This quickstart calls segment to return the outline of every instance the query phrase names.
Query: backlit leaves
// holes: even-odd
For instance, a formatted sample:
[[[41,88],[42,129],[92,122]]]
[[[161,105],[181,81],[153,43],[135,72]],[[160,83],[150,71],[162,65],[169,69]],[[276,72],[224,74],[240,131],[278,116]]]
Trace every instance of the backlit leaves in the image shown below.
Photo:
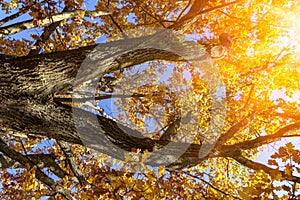
[[[78,199],[163,199],[232,199],[236,197],[243,199],[264,199],[297,197],[299,190],[299,183],[288,181],[292,176],[300,177],[300,159],[299,144],[290,142],[275,149],[273,154],[263,165],[271,167],[272,173],[236,161],[234,157],[218,157],[218,153],[193,167],[181,170],[167,171],[165,167],[149,168],[144,164],[149,152],[140,155],[141,149],[136,148],[124,156],[129,167],[141,167],[144,171],[137,173],[126,172],[126,165],[122,162],[111,158],[103,154],[97,154],[79,145],[70,145],[78,168],[82,171],[87,182],[85,186],[80,185],[65,155],[55,141],[51,141],[46,138],[23,138],[8,136],[2,138],[13,149],[25,155],[49,152],[53,154],[55,164],[68,175],[59,178],[53,168],[47,168],[42,162],[32,167],[25,165],[11,166],[0,170],[2,184],[1,195],[5,198],[25,199],[28,195],[38,199],[45,195],[53,199],[62,197],[52,191],[37,179],[36,170],[41,169],[59,185],[65,188],[71,188],[71,195]],[[257,0],[243,1],[226,6],[220,6],[233,1],[209,1],[202,9],[203,13],[195,16],[195,21],[189,25],[183,34],[189,34],[189,38],[203,45],[219,45],[218,36],[225,31],[234,37],[228,56],[214,62],[226,87],[226,116],[224,124],[225,128],[219,131],[224,134],[237,123],[255,113],[246,125],[240,128],[226,141],[225,145],[234,145],[268,136],[267,140],[271,140],[277,130],[292,123],[299,122],[299,82],[300,78],[299,61],[300,55],[298,15],[299,2],[282,0],[274,1]],[[113,94],[125,95],[112,101],[109,114],[121,122],[141,132],[144,136],[157,140],[165,133],[168,126],[180,118],[189,114],[188,110],[197,110],[192,119],[179,127],[173,141],[201,144],[211,121],[212,100],[209,94],[209,88],[199,71],[189,64],[184,62],[172,63],[161,61],[150,61],[143,64],[109,74],[122,88],[113,88]],[[66,50],[94,44],[101,36],[101,40],[123,39],[120,33],[138,27],[168,27],[179,21],[190,9],[182,10],[194,1],[151,0],[141,1],[126,0],[114,1],[107,0],[94,2],[74,1],[64,1],[49,1],[45,3],[30,1],[0,1],[1,9],[9,16],[23,8],[28,9],[28,13],[38,27],[27,35],[9,35],[0,39],[0,50],[2,54],[18,56],[27,55],[35,41],[41,38],[40,30],[47,31],[48,24],[43,23],[42,19],[50,19],[55,14],[61,13],[65,5],[72,9],[82,9],[78,16],[63,20],[42,45],[42,54]],[[99,17],[84,17],[88,6],[96,10],[107,10],[112,14]],[[239,155],[254,161],[262,148],[247,148]],[[300,130],[284,134],[279,137],[294,137],[297,142]],[[128,93],[136,95],[129,98]],[[99,89],[100,94],[107,94]]]

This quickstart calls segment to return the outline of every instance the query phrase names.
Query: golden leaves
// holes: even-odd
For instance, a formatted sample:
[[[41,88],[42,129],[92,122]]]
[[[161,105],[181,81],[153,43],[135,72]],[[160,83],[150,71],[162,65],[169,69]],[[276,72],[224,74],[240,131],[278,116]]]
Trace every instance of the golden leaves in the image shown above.
[[[214,63],[226,85],[227,114],[226,123],[227,129],[254,110],[259,111],[247,127],[237,133],[230,139],[230,144],[251,140],[263,135],[272,135],[279,127],[296,120],[291,117],[274,116],[275,111],[283,111],[287,113],[297,112],[298,104],[282,96],[279,102],[270,97],[274,90],[281,90],[289,99],[299,88],[299,42],[297,33],[287,29],[295,22],[288,20],[292,16],[296,16],[300,4],[295,1],[261,1],[243,1],[239,4],[216,9],[198,16],[199,20],[186,29],[186,33],[198,34],[199,43],[206,42],[213,45],[217,43],[216,36],[225,31],[229,32],[235,37],[229,56]],[[192,107],[192,99],[197,101],[197,108],[201,111],[195,123],[199,129],[192,131],[191,124],[181,127],[181,136],[197,136],[192,142],[199,144],[210,122],[211,101],[207,84],[191,67],[182,63],[152,63],[142,66],[111,74],[117,79],[131,78],[137,82],[123,89],[137,95],[125,100],[118,101],[113,106],[125,108],[117,114],[118,119],[141,131],[146,135],[158,140],[166,126],[177,118],[185,116]],[[175,198],[179,196],[186,199],[199,199],[204,196],[211,199],[221,198],[225,195],[199,179],[188,179],[184,171],[169,172],[163,167],[156,168],[148,173],[134,174],[119,172],[113,170],[120,166],[119,162],[102,155],[95,156],[80,148],[76,150],[75,156],[90,185],[85,187],[86,193],[73,179],[72,172],[59,148],[55,144],[47,149],[54,154],[58,165],[70,175],[56,182],[66,187],[72,187],[74,195],[83,199],[114,198],[118,195],[134,199]],[[121,1],[97,1],[96,10],[108,10],[112,12],[111,16],[89,19],[84,18],[86,10],[81,10],[75,18],[63,21],[52,34],[45,44],[43,53],[64,50],[94,43],[97,38],[104,34],[108,37],[113,37],[121,31],[140,26],[162,27],[175,23],[179,15],[187,5],[188,1],[179,2],[168,0],[159,1],[151,0],[142,1],[125,0]],[[228,158],[209,158],[191,170],[195,177],[199,177],[231,195],[239,194],[242,199],[270,198],[270,190],[277,190],[291,191],[291,187],[285,185],[277,188],[272,185],[274,180],[282,180],[299,172],[300,157],[299,148],[291,143],[288,143],[271,156],[267,163],[275,169],[270,177],[261,171],[252,171]],[[1,172],[4,188],[16,193],[22,190],[40,195],[46,194],[47,188],[36,184],[36,169],[26,165],[23,171],[14,174]],[[25,56],[33,42],[27,39],[0,38],[1,53]],[[35,23],[44,26],[43,19],[51,19],[54,13],[60,13],[60,2],[53,2],[49,7],[37,5],[31,7],[29,12]],[[143,156],[138,156],[140,149],[133,149],[124,157],[127,162],[139,161],[143,168],[150,152],[144,152]],[[21,152],[32,151],[38,141],[26,141],[22,145],[14,141],[8,143],[11,147]],[[10,12],[11,8],[26,5],[12,0],[9,4],[1,2],[2,9]],[[64,4],[75,9],[83,8],[83,0],[71,1],[65,0]],[[253,159],[259,149],[244,151],[243,155]],[[210,8],[221,5],[221,1],[210,1]],[[40,35],[34,32],[31,39],[40,40]],[[168,75],[165,81],[158,81],[158,77]],[[7,186],[17,181],[16,189]],[[278,110],[271,109],[276,104]],[[37,151],[44,152],[46,147]],[[142,73],[142,68],[148,68]],[[287,17],[282,16],[288,12]],[[201,130],[201,136],[197,135]]]

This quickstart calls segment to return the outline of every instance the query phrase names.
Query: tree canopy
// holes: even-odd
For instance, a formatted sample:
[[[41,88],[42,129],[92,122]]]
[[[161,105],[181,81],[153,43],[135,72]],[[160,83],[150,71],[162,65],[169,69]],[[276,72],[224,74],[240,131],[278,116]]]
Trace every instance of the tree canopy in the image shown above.
[[[148,0],[92,0],[54,0],[38,1],[13,0],[0,2],[2,14],[0,21],[0,151],[1,199],[45,198],[50,199],[272,199],[300,199],[300,193],[300,109],[300,47],[299,2],[282,0],[184,0],[180,1],[164,0],[160,1]],[[267,158],[261,160],[257,158],[263,155]]]

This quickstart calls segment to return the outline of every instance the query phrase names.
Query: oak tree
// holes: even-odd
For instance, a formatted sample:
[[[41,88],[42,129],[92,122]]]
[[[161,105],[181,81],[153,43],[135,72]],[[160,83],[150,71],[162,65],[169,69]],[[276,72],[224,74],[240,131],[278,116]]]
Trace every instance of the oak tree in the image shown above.
[[[275,1],[257,0],[186,0],[178,1],[166,0],[160,1],[148,0],[92,1],[74,0],[18,1],[0,1],[3,16],[0,21],[0,103],[0,149],[1,199],[43,198],[54,199],[217,199],[299,199],[300,169],[299,132],[300,126],[299,103],[300,47],[298,18],[299,2],[282,0]],[[256,157],[266,154],[265,148],[273,150],[263,164]]]

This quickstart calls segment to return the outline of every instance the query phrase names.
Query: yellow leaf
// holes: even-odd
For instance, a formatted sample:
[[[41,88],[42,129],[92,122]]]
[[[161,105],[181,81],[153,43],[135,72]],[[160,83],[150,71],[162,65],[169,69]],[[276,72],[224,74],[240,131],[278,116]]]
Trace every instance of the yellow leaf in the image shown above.
[[[31,190],[35,187],[35,183],[34,182],[30,184],[27,188],[27,190]]]
[[[159,168],[158,172],[158,176],[160,176],[164,173],[165,167],[163,166]]]
[[[19,5],[15,2],[12,2],[10,5],[11,8],[17,8],[18,6]]]

